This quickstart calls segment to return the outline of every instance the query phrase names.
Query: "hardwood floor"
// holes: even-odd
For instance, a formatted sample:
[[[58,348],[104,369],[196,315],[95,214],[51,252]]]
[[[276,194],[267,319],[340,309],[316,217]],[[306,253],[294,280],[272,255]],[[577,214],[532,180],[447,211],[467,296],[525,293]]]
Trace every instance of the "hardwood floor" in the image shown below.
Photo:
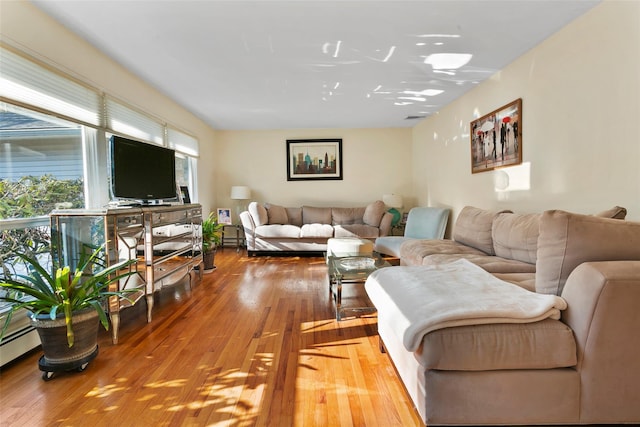
[[[217,269],[189,288],[187,280],[156,293],[152,323],[147,323],[144,301],[122,312],[119,345],[112,345],[109,332],[100,331],[100,355],[82,372],[61,373],[48,382],[43,381],[36,363],[41,354],[39,349],[3,368],[0,374],[0,426],[100,426],[104,425],[143,426],[416,426],[422,425],[388,357],[379,351],[375,314],[336,322],[328,292],[327,267],[321,257],[250,257],[226,247],[216,254]],[[363,287],[345,285],[343,299],[348,305],[364,295]]]

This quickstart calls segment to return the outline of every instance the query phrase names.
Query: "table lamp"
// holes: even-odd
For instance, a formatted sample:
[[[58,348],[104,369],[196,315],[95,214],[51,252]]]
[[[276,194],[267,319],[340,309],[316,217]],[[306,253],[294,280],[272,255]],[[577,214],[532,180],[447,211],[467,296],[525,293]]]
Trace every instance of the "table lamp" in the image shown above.
[[[245,186],[231,186],[231,193],[230,198],[237,201],[248,200],[251,198],[251,191],[249,187]],[[236,202],[236,216],[238,219],[238,224],[240,221],[239,216],[242,210],[246,208],[246,206],[241,204],[241,202]]]
[[[387,207],[391,208],[387,211],[393,215],[393,217],[391,225],[394,226],[398,225],[402,217],[401,212],[397,208],[403,208],[403,200],[402,196],[394,194],[384,194],[383,197],[383,201]]]

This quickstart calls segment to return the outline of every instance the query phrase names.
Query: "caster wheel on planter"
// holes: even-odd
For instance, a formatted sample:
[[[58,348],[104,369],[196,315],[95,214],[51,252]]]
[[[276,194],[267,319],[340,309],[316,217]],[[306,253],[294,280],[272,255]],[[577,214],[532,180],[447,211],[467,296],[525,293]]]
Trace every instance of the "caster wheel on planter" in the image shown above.
[[[90,362],[98,355],[98,346],[90,355],[78,360],[66,363],[53,364],[46,361],[45,356],[41,356],[38,363],[40,371],[43,371],[42,378],[45,382],[51,380],[57,372],[70,371],[74,371],[81,372],[85,370]]]

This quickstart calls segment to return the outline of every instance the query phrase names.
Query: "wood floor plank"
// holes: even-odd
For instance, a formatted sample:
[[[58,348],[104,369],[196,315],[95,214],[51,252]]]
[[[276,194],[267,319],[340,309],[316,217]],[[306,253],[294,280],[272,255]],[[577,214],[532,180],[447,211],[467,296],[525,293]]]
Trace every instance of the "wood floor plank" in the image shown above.
[[[36,364],[41,353],[37,350],[0,370],[0,422],[1,426],[206,426],[418,426],[422,425],[386,354],[379,353],[375,314],[355,316],[350,312],[342,322],[335,321],[335,308],[329,294],[326,263],[322,257],[248,257],[232,248],[217,251],[215,271],[190,285],[187,279],[154,294],[153,322],[146,323],[146,307],[143,301],[123,311],[118,345],[112,345],[109,332],[100,331],[100,354],[83,373],[61,373],[48,382],[43,382]],[[361,285],[345,286],[345,303],[361,304],[367,298]]]

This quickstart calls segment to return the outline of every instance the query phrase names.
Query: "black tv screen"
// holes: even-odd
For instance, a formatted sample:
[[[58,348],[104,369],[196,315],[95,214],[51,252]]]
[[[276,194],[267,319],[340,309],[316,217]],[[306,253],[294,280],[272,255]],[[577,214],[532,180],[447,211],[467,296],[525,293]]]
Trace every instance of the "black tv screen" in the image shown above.
[[[116,136],[112,136],[110,140],[111,190],[113,197],[117,199],[130,199],[139,200],[146,203],[159,200],[176,198],[175,151],[164,147],[132,140]]]

